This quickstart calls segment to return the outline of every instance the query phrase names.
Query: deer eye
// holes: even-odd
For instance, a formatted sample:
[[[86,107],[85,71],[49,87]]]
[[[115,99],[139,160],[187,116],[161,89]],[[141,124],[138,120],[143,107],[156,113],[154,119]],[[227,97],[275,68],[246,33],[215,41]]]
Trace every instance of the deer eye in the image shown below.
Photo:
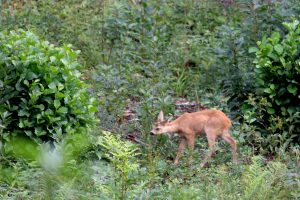
[[[157,131],[160,129],[158,127],[154,129]]]

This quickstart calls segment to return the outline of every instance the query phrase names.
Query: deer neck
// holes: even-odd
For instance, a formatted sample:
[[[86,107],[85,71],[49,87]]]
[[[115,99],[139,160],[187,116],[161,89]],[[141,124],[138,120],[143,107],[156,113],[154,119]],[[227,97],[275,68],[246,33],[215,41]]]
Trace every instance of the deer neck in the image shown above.
[[[178,124],[173,122],[169,122],[171,123],[167,123],[164,128],[164,132],[173,133],[178,132],[179,131]]]

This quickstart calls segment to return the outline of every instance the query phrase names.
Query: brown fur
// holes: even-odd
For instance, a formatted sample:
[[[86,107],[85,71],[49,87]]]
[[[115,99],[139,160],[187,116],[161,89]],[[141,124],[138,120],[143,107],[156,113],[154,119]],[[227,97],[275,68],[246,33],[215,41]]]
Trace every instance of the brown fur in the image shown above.
[[[202,168],[206,164],[209,158],[211,157],[215,150],[215,142],[218,137],[222,138],[231,145],[232,151],[232,158],[235,163],[236,161],[236,143],[234,139],[230,136],[229,130],[231,126],[231,122],[229,118],[221,111],[217,110],[204,110],[199,112],[189,113],[185,113],[175,120],[171,122],[165,122],[163,118],[163,114],[161,111],[158,117],[158,120],[155,124],[151,133],[155,135],[159,134],[170,133],[177,133],[181,135],[181,139],[176,158],[175,157],[174,164],[177,165],[180,157],[184,150],[186,145],[187,144],[192,151],[194,149],[195,137],[196,135],[200,135],[205,133],[207,138],[210,151],[201,164]]]

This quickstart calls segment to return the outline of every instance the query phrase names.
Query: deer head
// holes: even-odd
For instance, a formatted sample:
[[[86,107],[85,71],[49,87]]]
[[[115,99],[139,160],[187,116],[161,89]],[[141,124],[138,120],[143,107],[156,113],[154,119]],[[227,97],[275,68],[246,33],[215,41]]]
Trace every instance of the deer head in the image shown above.
[[[157,121],[155,122],[153,127],[150,133],[151,135],[155,135],[162,134],[167,132],[168,131],[164,130],[164,128],[167,123],[168,122],[164,120],[164,116],[163,111],[160,111],[160,112],[158,116]]]

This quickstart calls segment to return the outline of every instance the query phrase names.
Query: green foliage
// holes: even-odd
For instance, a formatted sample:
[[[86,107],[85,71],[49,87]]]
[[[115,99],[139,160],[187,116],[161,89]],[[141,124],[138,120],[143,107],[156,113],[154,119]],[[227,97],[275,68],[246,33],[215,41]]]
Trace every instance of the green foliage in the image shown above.
[[[284,137],[286,140],[296,136],[294,134],[299,133],[299,114],[300,110],[299,83],[300,73],[299,60],[300,27],[298,20],[293,20],[292,22],[283,24],[289,30],[283,38],[281,36],[279,32],[274,32],[270,38],[265,37],[257,43],[259,48],[252,47],[248,51],[257,53],[254,62],[256,66],[255,75],[257,82],[257,95],[249,99],[244,107],[244,112],[246,116],[245,120],[251,120],[251,123],[258,122],[262,128],[270,133],[269,137],[277,136]],[[270,145],[274,147],[278,145],[272,144]],[[296,139],[299,140],[298,135]]]
[[[155,187],[151,195],[152,198],[161,199],[230,199],[234,200],[251,199],[287,199],[294,198],[293,194],[293,190],[290,186],[286,184],[288,172],[287,166],[280,162],[271,162],[264,166],[262,157],[252,157],[252,163],[248,165],[241,164],[237,166],[229,165],[212,166],[208,169],[196,169],[192,167],[188,169],[188,171],[183,172],[182,169],[171,169],[175,170],[174,175],[171,171],[167,171],[169,175],[166,183],[160,186]],[[189,173],[191,173],[193,177],[188,177]]]
[[[221,76],[217,79],[220,83],[222,89],[226,95],[230,97],[228,103],[231,110],[235,110],[238,114],[242,114],[239,109],[250,93],[255,93],[255,77],[253,63],[254,55],[250,52],[246,51],[252,46],[255,45],[256,41],[260,39],[266,34],[270,34],[274,31],[284,32],[282,23],[293,16],[300,15],[299,10],[296,9],[298,4],[294,2],[295,6],[287,6],[293,4],[292,1],[242,1],[236,1],[234,6],[228,6],[226,9],[226,20],[224,24],[218,28],[219,42],[215,48],[217,57],[215,69]]]
[[[27,137],[21,136],[16,136],[14,137],[10,137],[8,141],[6,141],[3,145],[3,149],[7,158],[9,155],[15,158],[22,159],[29,161],[33,161],[37,159],[38,157],[38,147],[36,143],[31,140]]]
[[[266,97],[261,97],[255,96],[251,94],[248,99],[242,107],[244,123],[239,127],[243,130],[240,130],[242,137],[244,137],[243,141],[246,144],[251,145],[255,152],[259,152],[264,154],[273,153],[279,153],[286,152],[293,142],[296,136],[294,133],[296,126],[297,121],[293,121],[298,118],[298,114],[288,117],[282,117],[274,115],[270,116],[267,111],[267,109],[270,105]]]
[[[1,118],[1,125],[4,126],[3,131],[5,140],[12,135],[24,135],[30,138],[38,141],[41,139],[46,141],[51,139],[58,140],[62,139],[63,134],[70,133],[93,124],[96,110],[93,99],[88,96],[87,87],[80,79],[80,65],[76,60],[77,52],[73,51],[70,46],[56,47],[46,41],[41,41],[36,35],[31,32],[19,30],[15,32],[2,32],[0,35],[0,54],[1,58],[0,65],[0,85],[1,89],[0,94],[1,100],[0,104]]]
[[[114,170],[112,183],[107,185],[102,183],[99,186],[102,192],[108,193],[108,196],[112,196],[116,199],[127,199],[135,192],[133,191],[136,186],[133,181],[137,181],[136,178],[139,167],[139,165],[136,159],[138,149],[131,143],[121,140],[112,134],[108,132],[103,132],[103,136],[99,138],[98,144],[104,148],[105,152],[104,156],[109,159],[112,165]],[[142,185],[138,186],[141,187]]]
[[[37,74],[39,81],[34,83],[35,79],[29,80],[27,85],[21,81],[18,86],[30,90],[30,95],[20,94],[23,99],[36,95],[35,85],[43,84],[44,90],[54,88],[42,77],[54,69],[60,72],[52,78],[62,84],[55,85],[56,93],[38,96],[36,107],[29,105],[30,118],[47,109],[56,111],[61,107],[67,107],[64,100],[55,101],[61,89],[76,99],[78,92],[84,96],[79,108],[83,111],[88,106],[93,106],[86,93],[86,86],[80,81],[70,85],[62,81],[65,75],[60,70],[71,64],[62,62],[61,58],[57,59],[53,69],[49,51],[68,57],[76,53],[62,43],[70,43],[83,52],[75,56],[83,64],[82,68],[74,57],[75,68],[80,67],[85,74],[80,78],[92,84],[89,97],[95,94],[100,104],[98,113],[96,117],[101,119],[101,128],[116,133],[114,135],[107,132],[95,138],[87,137],[87,130],[82,128],[94,117],[80,113],[80,120],[73,115],[75,121],[71,121],[73,134],[68,134],[58,143],[51,146],[44,145],[42,152],[37,145],[27,141],[25,127],[14,132],[4,123],[14,120],[11,124],[18,126],[17,119],[29,118],[25,116],[18,116],[19,109],[0,113],[0,135],[21,135],[21,137],[6,137],[5,144],[0,137],[0,198],[7,199],[186,199],[299,199],[299,146],[291,147],[292,135],[298,125],[295,120],[299,115],[278,116],[276,110],[272,116],[267,112],[272,102],[268,94],[261,96],[253,95],[248,98],[248,93],[255,93],[255,74],[253,64],[254,54],[246,51],[265,35],[271,35],[275,30],[282,35],[286,32],[281,22],[299,14],[300,5],[298,0],[274,1],[240,0],[236,1],[200,0],[163,0],[157,1],[107,0],[21,1],[1,1],[1,30],[30,29],[53,44],[64,46],[60,48],[45,44],[38,39],[31,39],[25,46],[37,53],[27,59],[30,64],[22,70],[32,71],[37,66],[43,67]],[[198,167],[207,145],[205,138],[197,141],[194,157],[195,161],[189,167],[184,164],[187,156],[184,155],[179,166],[172,166],[172,160],[176,153],[178,137],[151,137],[149,133],[154,119],[161,108],[169,115],[182,113],[175,104],[179,97],[198,102],[201,106],[223,110],[228,113],[233,122],[232,134],[239,142],[239,163],[235,165],[229,163],[230,157],[227,147],[218,149],[216,157],[207,169]],[[37,140],[53,138],[61,140],[60,129],[45,136],[36,137],[34,129],[41,118],[35,117],[32,138]],[[134,145],[121,135],[136,136],[131,139],[142,145]],[[44,103],[40,106],[40,101],[46,96],[50,96],[52,104]],[[57,113],[62,119],[70,117],[69,113],[72,109],[68,106],[68,113]],[[259,152],[267,156],[272,151],[275,157],[252,157]],[[292,96],[295,89],[290,86],[285,90]],[[240,116],[240,108],[245,99],[244,114]],[[239,124],[235,116],[244,117],[244,123]],[[69,120],[67,125],[62,125],[62,132],[68,132]],[[17,43],[22,44],[29,40],[25,37]],[[41,130],[48,132],[47,125],[43,124]],[[281,48],[277,45],[273,52],[281,52]],[[9,154],[18,157],[14,161],[10,160]],[[1,67],[8,62],[1,57]],[[58,121],[51,124],[50,128],[56,128]],[[0,104],[7,109],[10,104]],[[6,45],[5,41],[0,44],[1,48]],[[0,83],[0,94],[4,87]],[[18,87],[14,83],[12,92]],[[11,58],[21,63],[15,56]],[[4,76],[1,70],[0,77]],[[129,112],[130,116],[124,116]],[[9,65],[15,67],[14,63]]]
[[[12,198],[39,199],[110,199],[146,199],[150,198],[161,199],[230,199],[236,200],[249,199],[296,199],[299,195],[299,188],[298,184],[300,177],[296,169],[289,169],[285,163],[280,160],[268,162],[262,157],[258,156],[254,157],[243,155],[244,159],[251,159],[250,163],[228,164],[221,164],[224,160],[205,168],[200,168],[195,164],[189,167],[185,165],[173,166],[169,161],[165,161],[163,157],[156,156],[152,163],[148,163],[146,157],[137,153],[139,147],[110,133],[106,132],[98,138],[98,145],[101,149],[96,151],[101,160],[97,161],[85,159],[81,161],[77,159],[65,157],[65,149],[69,152],[68,143],[61,145],[55,145],[55,149],[51,149],[48,145],[43,146],[41,156],[38,163],[23,164],[23,162],[11,163],[11,167],[4,166],[2,161],[0,176],[1,185],[0,190],[0,197],[6,199]],[[222,155],[217,155],[216,159],[222,159]],[[289,160],[296,157],[292,154]]]
[[[299,64],[300,60],[298,47],[300,42],[300,26],[298,20],[294,20],[290,23],[284,23],[284,25],[288,30],[288,32],[282,40],[279,32],[274,32],[270,38],[265,37],[257,43],[259,49],[249,49],[256,52],[256,58],[254,62],[257,66],[255,71],[259,88],[263,95],[268,97],[270,104],[267,109],[268,114],[272,115],[276,113],[277,115],[282,116],[292,115],[300,110],[299,104],[300,100],[298,91],[299,87],[300,69]]]
[[[285,183],[284,185],[285,178],[287,171],[287,167],[281,163],[275,162],[269,163],[266,169],[262,167],[262,157],[253,157],[252,160],[253,163],[247,167],[242,177],[242,183],[244,190],[244,197],[241,199],[283,199],[288,198],[289,194],[285,189],[284,191]]]
[[[3,199],[15,199],[19,198],[28,199],[76,199],[80,197],[91,198],[98,196],[90,193],[86,190],[92,182],[90,178],[91,174],[90,168],[91,162],[88,160],[82,161],[82,154],[86,154],[87,150],[86,149],[91,146],[90,141],[87,141],[86,135],[80,134],[72,134],[65,137],[63,143],[45,144],[38,146],[30,139],[18,139],[10,140],[9,144],[13,146],[9,148],[14,151],[14,160],[8,159],[8,155],[0,157],[0,180],[1,184],[0,191],[0,197]],[[36,155],[28,158],[27,153],[29,152]]]

